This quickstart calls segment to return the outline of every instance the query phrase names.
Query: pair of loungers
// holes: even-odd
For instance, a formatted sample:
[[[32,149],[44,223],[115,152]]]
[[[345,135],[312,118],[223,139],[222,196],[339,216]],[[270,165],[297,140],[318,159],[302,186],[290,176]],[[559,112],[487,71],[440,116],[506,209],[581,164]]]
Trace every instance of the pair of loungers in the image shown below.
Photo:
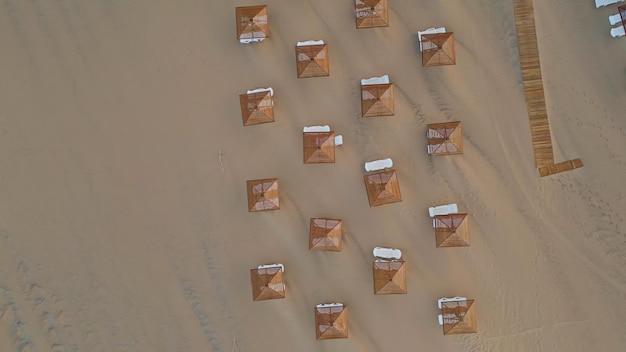
[[[307,133],[314,132],[330,132],[331,130],[329,125],[325,125],[321,126],[319,125],[317,126],[307,126],[303,128],[303,132]],[[342,135],[337,135],[334,142],[335,146],[339,146],[343,144],[343,139]]]

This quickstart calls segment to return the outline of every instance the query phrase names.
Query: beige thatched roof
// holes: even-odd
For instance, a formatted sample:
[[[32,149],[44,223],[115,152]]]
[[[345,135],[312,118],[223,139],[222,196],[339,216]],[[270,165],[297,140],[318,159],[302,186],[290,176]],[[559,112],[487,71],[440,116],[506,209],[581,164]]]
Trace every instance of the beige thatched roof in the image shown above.
[[[328,251],[341,251],[342,245],[342,220],[335,219],[313,218],[310,221],[310,229],[309,250]]]
[[[388,116],[394,114],[394,105],[393,84],[389,83],[384,84],[375,84],[363,85],[361,86],[362,108],[362,116],[366,117],[375,116]]]
[[[251,180],[247,181],[248,208],[250,212],[274,210],[280,209],[278,183],[278,179],[276,178],[269,179]]]
[[[364,177],[365,184],[369,202],[371,207],[390,203],[399,202],[402,200],[396,173],[394,169],[389,169],[366,175]]]
[[[240,103],[243,122],[244,126],[259,124],[263,123],[274,122],[273,102],[273,98],[270,91],[263,91],[254,93],[240,95]]]
[[[335,163],[335,135],[333,131],[329,132],[303,132],[303,141],[304,163],[308,164],[311,163]]]
[[[442,302],[442,306],[441,310],[443,317],[443,329],[444,335],[476,333],[477,329],[475,310],[474,300],[466,300],[462,301],[458,301]]]
[[[348,337],[347,307],[344,305],[341,306],[323,307],[317,307],[314,309],[315,319],[316,339],[320,340],[346,338]]]
[[[407,294],[406,271],[406,266],[404,261],[396,261],[378,260],[373,263],[374,291],[375,295],[396,294]]]
[[[461,121],[431,124],[427,126],[428,130],[427,134],[428,138],[428,153],[435,156],[440,155],[461,154],[463,151],[463,143]]]
[[[236,7],[237,39],[262,39],[269,38],[268,8],[265,4],[261,6]]]
[[[387,27],[389,24],[388,7],[387,0],[355,0],[356,27],[359,29],[377,27]]]
[[[454,65],[456,64],[454,33],[452,32],[448,32],[444,33],[440,33],[422,34],[422,64],[426,67],[431,66]]]
[[[462,214],[457,214],[439,215],[434,217],[433,222],[435,227],[436,241],[436,247],[460,247],[469,246],[469,223],[467,218],[467,214]]]
[[[323,76],[329,76],[329,62],[327,44],[321,44],[317,45],[296,46],[296,52],[297,72],[298,78],[318,77]]]
[[[263,268],[251,269],[250,271],[253,301],[255,301],[284,298],[285,296],[285,285],[283,281],[283,273],[281,267],[271,267],[267,268]]]

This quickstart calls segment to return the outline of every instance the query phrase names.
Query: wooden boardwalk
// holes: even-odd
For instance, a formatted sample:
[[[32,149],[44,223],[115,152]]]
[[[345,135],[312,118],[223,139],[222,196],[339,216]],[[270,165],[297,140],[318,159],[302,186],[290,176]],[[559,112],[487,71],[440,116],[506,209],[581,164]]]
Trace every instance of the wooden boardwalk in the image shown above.
[[[579,158],[555,165],[550,129],[545,101],[544,89],[542,79],[532,0],[513,0],[516,25],[522,77],[531,131],[534,154],[537,168],[542,177],[584,166]]]

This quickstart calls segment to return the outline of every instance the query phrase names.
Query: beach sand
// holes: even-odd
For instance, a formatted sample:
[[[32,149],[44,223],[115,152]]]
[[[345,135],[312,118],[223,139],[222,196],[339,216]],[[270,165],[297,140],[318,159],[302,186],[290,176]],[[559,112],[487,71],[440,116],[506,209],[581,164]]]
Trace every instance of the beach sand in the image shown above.
[[[610,37],[608,19],[616,7],[595,9],[591,0],[572,2],[534,2],[545,90],[557,162],[581,157],[584,168],[540,179],[535,166],[521,78],[512,1],[390,1],[390,27],[356,30],[352,1],[171,1],[167,0],[42,2],[5,0],[0,10],[0,351],[416,351],[621,351],[626,349],[626,225],[626,123],[625,75],[626,39]],[[374,296],[371,249],[376,246],[401,248],[407,264],[408,295]],[[471,247],[437,249],[427,207],[451,202],[470,215]],[[370,209],[363,182],[363,162],[391,156],[398,174],[403,201]],[[478,334],[445,336],[437,322],[437,298],[458,295],[476,299]],[[456,34],[457,65],[423,69],[416,31],[442,25]],[[328,124],[345,139],[332,165],[305,165],[302,161],[302,126]],[[395,117],[361,118],[359,80],[388,73],[395,88]],[[271,38],[259,44],[243,45],[236,40],[234,7],[268,4]],[[330,77],[297,79],[294,49],[297,40],[325,39],[330,53]],[[328,302],[343,302],[349,309],[349,339],[315,341],[313,306]],[[274,261],[285,264],[286,299],[252,302],[249,269]],[[426,124],[462,120],[465,154],[430,158],[426,153]],[[249,89],[269,86],[275,90],[275,122],[243,128],[238,95]],[[313,217],[343,218],[344,239],[342,252],[308,251],[309,219]],[[245,180],[274,177],[280,180],[281,210],[261,213],[248,213]]]

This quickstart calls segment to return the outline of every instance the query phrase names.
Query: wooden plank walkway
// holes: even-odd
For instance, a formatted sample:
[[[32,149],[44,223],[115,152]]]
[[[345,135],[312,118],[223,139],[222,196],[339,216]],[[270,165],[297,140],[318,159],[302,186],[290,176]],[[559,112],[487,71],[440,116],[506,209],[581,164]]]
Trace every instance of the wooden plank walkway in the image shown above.
[[[582,166],[580,159],[563,163],[556,167],[554,157],[543,84],[542,79],[532,0],[513,0],[516,25],[522,77],[531,131],[532,141],[536,165],[540,172],[540,177],[577,168]]]

